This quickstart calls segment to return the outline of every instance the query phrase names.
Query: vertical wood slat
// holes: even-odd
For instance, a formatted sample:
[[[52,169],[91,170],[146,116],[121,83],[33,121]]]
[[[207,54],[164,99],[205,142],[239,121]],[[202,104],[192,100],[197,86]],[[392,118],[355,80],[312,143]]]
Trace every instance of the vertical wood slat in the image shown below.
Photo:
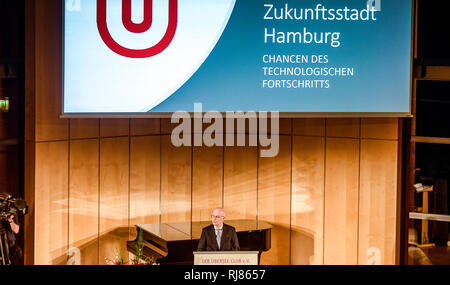
[[[111,137],[128,136],[129,134],[129,119],[100,119],[100,135],[102,138],[107,137]]]
[[[36,251],[35,242],[37,238],[35,234],[36,224],[35,226],[36,218],[36,200],[37,184],[35,183],[36,179],[35,173],[38,166],[35,159],[36,149],[37,144],[29,141],[25,141],[25,199],[28,205],[28,214],[24,218],[24,225],[23,229],[24,235],[24,246],[23,250],[24,256],[24,264],[29,265],[38,264],[35,261]]]
[[[145,118],[141,119],[130,119],[130,132],[131,136],[132,136],[155,135],[160,134],[161,128],[161,119],[154,118],[148,119],[143,119]]]
[[[397,140],[398,138],[399,118],[362,118],[361,121],[361,138],[373,139],[392,140]]]
[[[161,222],[165,223],[184,222],[191,222],[191,168],[192,164],[191,159],[191,147],[183,147],[177,148],[172,145],[170,136],[162,136],[161,155]],[[190,234],[190,228],[188,229],[183,229]]]
[[[261,264],[266,265],[274,264],[281,265],[289,265],[290,255],[290,227],[291,173],[291,136],[280,136],[280,150],[278,156],[271,158],[259,158],[258,179],[258,220],[268,222],[273,226],[271,237],[271,249],[262,255],[261,260]]]
[[[359,238],[358,261],[360,265],[369,264],[374,264],[395,265],[396,238],[397,184],[397,176],[395,175],[397,168],[397,141],[362,140],[361,145],[361,165],[359,221]]]
[[[356,138],[360,138],[360,128],[361,118],[333,118],[329,119],[326,119],[326,137],[337,137]]]
[[[97,138],[99,135],[99,119],[70,119],[70,139],[84,139]]]
[[[126,242],[129,236],[128,230],[129,216],[129,190],[128,186],[129,180],[129,138],[109,138],[100,140],[100,176],[99,219],[99,264],[105,264],[105,258],[112,259],[121,251],[123,255],[127,252],[126,247]]]
[[[192,202],[192,221],[209,221],[213,209],[222,206],[223,186],[223,171],[222,167],[223,163],[223,147],[194,147],[193,152],[193,159]]]
[[[68,150],[68,141],[58,142],[40,143],[36,144],[35,193],[35,256],[34,261],[36,265],[61,265],[66,263],[66,254],[68,247],[68,161],[69,157]]]
[[[300,119],[293,119],[293,135],[312,136],[325,136],[325,124],[326,120],[325,119],[317,118],[310,118],[302,119],[304,118]]]
[[[79,140],[70,142],[70,158],[69,173],[70,177],[69,190],[69,248],[74,247],[80,249],[80,261],[82,265],[98,265],[98,211],[99,203],[98,196],[99,190],[98,186],[99,176],[98,178],[99,164],[98,158],[99,152],[98,146],[99,142],[97,138],[90,140]]]
[[[303,265],[314,264],[319,265],[323,264],[323,243],[324,235],[323,231],[324,217],[324,182],[325,174],[324,170],[325,154],[325,138],[317,137],[313,137],[293,136],[292,166],[292,187],[291,226],[291,264],[298,265]]]
[[[37,141],[45,141],[64,140],[68,139],[68,120],[59,118],[61,113],[62,99],[62,83],[60,75],[62,71],[62,38],[61,26],[62,18],[62,1],[40,1],[35,6],[35,55],[31,55],[35,57],[35,94],[31,95],[35,97],[35,126],[36,130],[34,139]]]
[[[278,126],[280,135],[291,135],[292,133],[292,125],[293,119],[287,118],[279,118],[279,122]],[[259,121],[258,122],[258,134],[271,134],[272,132],[272,121],[269,117],[267,120],[267,128],[265,132],[263,131]]]
[[[326,145],[325,209],[324,228],[324,265],[335,264],[350,265],[357,264],[358,236],[358,186],[359,181],[358,177],[359,169],[359,140],[351,139],[347,139],[327,138]]]
[[[160,121],[161,126],[160,127],[161,131],[161,135],[169,135],[173,132],[171,131],[179,124],[172,124],[171,122],[171,118],[164,118],[160,119]],[[191,127],[193,131],[193,123],[191,120]],[[180,120],[180,124],[182,121],[183,120]]]
[[[257,214],[257,147],[225,147],[224,160],[224,208],[226,209],[227,219],[247,219],[256,220]]]
[[[159,223],[160,215],[160,140],[159,136],[146,136],[144,137],[135,137],[131,138],[130,158],[130,225],[132,233],[129,239],[134,239],[136,234],[135,229],[135,225],[140,224],[154,224]]]

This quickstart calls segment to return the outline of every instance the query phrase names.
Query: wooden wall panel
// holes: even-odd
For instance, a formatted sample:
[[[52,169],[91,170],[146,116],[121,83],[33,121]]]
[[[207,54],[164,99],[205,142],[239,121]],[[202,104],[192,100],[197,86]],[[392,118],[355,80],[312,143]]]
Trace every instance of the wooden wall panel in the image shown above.
[[[28,205],[28,214],[23,218],[24,224],[22,228],[24,236],[24,246],[23,250],[24,256],[24,265],[31,265],[35,264],[35,257],[36,253],[35,248],[35,244],[37,236],[35,234],[36,210],[36,203],[35,199],[36,189],[37,184],[35,182],[35,173],[38,166],[35,162],[36,147],[37,145],[36,143],[25,140],[25,159],[24,168],[25,179],[24,184],[25,189],[24,197]]]
[[[292,119],[286,118],[280,118],[279,121],[279,134],[284,135],[291,135],[292,133]]]
[[[70,119],[70,139],[83,139],[98,138],[99,136],[99,119]]]
[[[110,138],[108,139],[101,139],[100,144],[100,190],[99,207],[100,223],[99,227],[100,231],[99,246],[99,264],[105,264],[104,258],[114,259],[114,254],[120,250],[126,254],[126,241],[128,240],[129,206],[129,138]]]
[[[271,251],[263,255],[262,264],[289,264],[314,264],[351,264],[368,262],[367,247],[380,248],[382,265],[393,263],[396,228],[395,193],[388,192],[396,183],[396,141],[376,140],[363,140],[361,147],[361,197],[358,197],[359,139],[328,138],[326,145],[324,136],[293,136],[292,157],[290,136],[280,136],[280,154],[274,158],[258,158],[255,147],[197,148],[176,148],[171,145],[169,136],[141,136],[131,138],[130,155],[128,147],[129,137],[101,139],[100,152],[100,197],[98,206],[100,210],[99,241],[95,239],[95,220],[89,215],[96,212],[95,171],[98,158],[97,139],[71,141],[70,160],[59,152],[53,153],[54,145],[43,151],[39,149],[36,178],[42,189],[59,185],[56,192],[58,196],[70,195],[69,202],[40,194],[43,190],[37,188],[36,195],[36,229],[44,229],[36,233],[36,259],[42,264],[65,263],[65,250],[73,246],[80,247],[84,264],[104,263],[104,257],[111,258],[121,250],[126,253],[125,243],[130,234],[128,226],[137,223],[153,223],[159,220],[159,195],[161,195],[161,222],[183,222],[191,220],[191,198],[193,220],[207,220],[211,209],[223,203],[227,211],[227,219],[256,219],[274,224]],[[71,171],[63,176],[65,181],[48,182],[42,183],[42,179],[59,179],[53,173],[63,173],[65,168]],[[56,223],[58,227],[51,230],[51,236],[46,232],[51,219],[59,219]],[[290,159],[292,159],[292,193],[290,189]],[[67,142],[53,143],[40,143],[36,145],[61,144],[68,148]],[[41,204],[52,204],[48,201],[54,201],[55,211]],[[128,192],[128,170],[130,174],[130,192]],[[80,200],[91,200],[80,206]],[[160,148],[162,160],[158,161]],[[85,255],[87,247],[90,254]],[[181,229],[189,233],[190,229]],[[58,244],[63,246],[53,249]]]
[[[66,253],[68,249],[68,148],[68,142],[36,143],[35,202],[35,259],[34,261],[36,265],[61,265],[66,263]]]
[[[359,264],[374,264],[395,265],[396,234],[397,186],[397,152],[398,146],[396,141],[362,140],[361,145],[361,164],[359,222],[359,256],[358,260]]]
[[[100,119],[100,136],[103,137],[109,137],[128,136],[129,134],[129,128],[130,120],[128,119]]]
[[[317,118],[295,118],[297,119],[293,119],[293,134],[295,135],[314,136],[325,136],[325,119]]]
[[[89,239],[96,234],[96,221],[100,230],[98,242],[99,252],[82,258],[83,263],[104,263],[104,257],[112,258],[119,249],[126,253],[125,242],[129,236],[129,225],[140,222],[183,222],[203,219],[216,204],[223,204],[227,211],[227,219],[252,219],[267,220],[275,224],[273,238],[273,251],[263,256],[263,263],[286,263],[286,252],[290,253],[291,264],[366,264],[368,247],[375,247],[381,250],[381,263],[392,264],[395,232],[396,187],[398,167],[396,163],[399,120],[394,118],[336,119],[280,119],[280,133],[287,135],[293,134],[292,170],[288,162],[291,140],[282,136],[279,157],[259,159],[256,147],[196,148],[174,148],[170,142],[170,136],[129,138],[129,134],[136,136],[170,135],[173,128],[169,119],[72,119],[61,119],[61,38],[63,1],[41,0],[27,2],[27,27],[26,136],[26,198],[30,204],[30,214],[25,217],[26,242],[25,255],[28,263],[45,264],[64,264],[67,259],[66,253],[69,246],[98,246]],[[287,206],[288,172],[292,172],[290,214]],[[286,214],[291,216],[290,232],[285,232]],[[98,210],[99,220],[91,219]],[[283,251],[290,242],[291,252]],[[97,136],[103,137],[98,148]],[[363,139],[360,146],[358,138],[360,134]],[[325,141],[325,136],[347,139],[329,138]],[[96,199],[96,174],[98,179]],[[80,206],[80,200],[87,202]]]
[[[291,227],[291,264],[298,265],[316,264],[317,265],[323,264],[323,245],[324,205],[324,182],[325,142],[325,138],[313,137],[293,136],[292,164],[292,184]]]
[[[277,157],[269,158],[259,158],[258,179],[258,220],[268,222],[273,225],[272,234],[272,245],[270,250],[262,255],[261,264],[270,265],[289,265],[290,259],[290,217],[291,183],[291,136],[280,136],[280,150]]]
[[[224,206],[227,215],[227,219],[256,219],[257,197],[257,147],[225,147],[224,162]]]
[[[161,220],[163,223],[174,222],[191,222],[191,167],[192,147],[175,147],[171,144],[171,140],[170,136],[162,136],[162,143],[161,148],[162,153],[161,168]]]
[[[380,139],[391,140],[397,140],[398,138],[399,118],[363,118],[361,125],[361,137],[364,138]]]
[[[292,123],[293,119],[287,118],[279,118],[279,134],[282,135],[291,135],[292,133]],[[272,121],[273,120],[269,119],[267,121],[267,132],[265,133],[271,133],[271,125]],[[258,122],[258,133],[264,133],[264,132],[260,132],[260,128],[259,119]]]
[[[360,136],[360,128],[361,118],[332,118],[326,120],[326,133],[327,137],[338,137],[359,138]]]
[[[161,121],[161,134],[164,135],[169,135],[171,134],[173,129],[179,125],[177,124],[172,124],[171,122],[171,118],[162,118]],[[194,129],[193,124],[191,121],[191,126],[192,130]],[[181,124],[181,119],[180,122]]]
[[[194,147],[193,152],[193,169],[192,192],[192,221],[210,221],[213,209],[217,207],[222,207],[223,203],[222,196],[223,198],[223,147]]]
[[[142,137],[135,137],[131,138],[130,160],[130,226],[133,231],[131,239],[135,237],[135,233],[134,229],[136,224],[152,224],[159,223],[160,217],[160,136],[144,136]]]
[[[80,259],[82,265],[97,265],[99,260],[98,255],[98,218],[99,196],[99,139],[92,139],[90,140],[78,140],[70,142],[70,164],[69,173],[70,177],[69,190],[69,247],[75,247],[79,249],[81,254]]]
[[[226,118],[223,119],[224,132],[228,134],[233,134],[237,133],[244,134],[250,134],[257,135],[259,126],[258,123],[258,118],[252,117],[254,118],[249,119],[245,119],[244,131],[241,131],[241,129],[238,129],[238,120],[241,120],[239,119],[235,119],[233,124],[227,122]],[[253,128],[255,121],[256,123],[256,130]],[[253,129],[251,131],[250,127],[251,128]],[[269,127],[269,122],[268,125]],[[269,129],[270,131],[270,126]]]
[[[36,111],[35,113],[36,141],[40,141],[63,140],[68,139],[68,120],[59,118],[62,111],[62,83],[60,75],[62,71],[62,24],[62,1],[39,1],[39,5],[35,5],[35,31],[36,35],[35,48],[35,65],[36,71],[35,76],[35,105]]]
[[[130,125],[131,131],[130,129],[131,136],[153,135],[160,134],[161,128],[161,124],[160,119],[149,118],[149,119],[145,118],[141,119],[140,118],[138,119],[130,119]]]
[[[347,139],[328,138],[326,142],[325,199],[324,252],[324,264],[339,264],[346,265],[357,264],[358,212],[359,152],[359,140]]]

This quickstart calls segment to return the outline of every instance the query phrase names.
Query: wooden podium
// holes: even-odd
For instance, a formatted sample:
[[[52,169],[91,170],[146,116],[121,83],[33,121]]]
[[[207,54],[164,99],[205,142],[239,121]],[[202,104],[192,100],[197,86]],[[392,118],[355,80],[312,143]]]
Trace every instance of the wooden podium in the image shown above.
[[[255,265],[259,265],[259,251],[198,251],[193,253],[194,255],[194,265]]]

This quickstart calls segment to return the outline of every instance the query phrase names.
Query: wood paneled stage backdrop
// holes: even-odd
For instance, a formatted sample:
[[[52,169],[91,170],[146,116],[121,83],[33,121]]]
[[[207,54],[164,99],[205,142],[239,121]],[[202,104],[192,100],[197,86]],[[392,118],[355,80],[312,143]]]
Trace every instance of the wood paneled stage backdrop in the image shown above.
[[[61,107],[62,1],[56,0],[27,1],[27,81],[26,92],[27,108],[26,131],[26,199],[31,206],[25,222],[25,263],[30,264],[65,264],[68,260],[68,251],[75,247],[81,250],[81,264],[105,264],[105,258],[112,258],[120,248],[125,251],[125,240],[134,237],[133,226],[138,223],[179,222],[208,220],[214,207],[223,205],[227,211],[227,219],[259,219],[273,224],[272,249],[262,256],[262,264],[364,264],[368,263],[396,264],[399,258],[399,131],[399,120],[387,118],[311,119],[281,119],[280,154],[273,158],[259,158],[257,147],[173,147],[170,141],[171,126],[168,119],[60,119]]]

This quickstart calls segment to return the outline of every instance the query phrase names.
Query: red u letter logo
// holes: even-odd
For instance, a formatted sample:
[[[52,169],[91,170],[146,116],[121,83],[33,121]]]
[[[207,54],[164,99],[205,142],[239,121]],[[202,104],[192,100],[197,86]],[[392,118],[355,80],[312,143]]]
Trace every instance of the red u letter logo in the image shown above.
[[[150,48],[139,50],[125,48],[117,43],[112,37],[107,26],[107,0],[97,0],[97,25],[101,37],[107,46],[114,52],[124,57],[137,58],[145,58],[154,56],[162,52],[169,46],[173,39],[177,30],[178,14],[178,0],[169,0],[169,16],[168,27],[165,34],[159,43]],[[142,33],[148,31],[152,25],[153,15],[153,0],[144,0],[144,19],[142,23],[137,24],[132,22],[131,15],[131,0],[122,0],[122,19],[124,27],[129,31],[133,33]]]

